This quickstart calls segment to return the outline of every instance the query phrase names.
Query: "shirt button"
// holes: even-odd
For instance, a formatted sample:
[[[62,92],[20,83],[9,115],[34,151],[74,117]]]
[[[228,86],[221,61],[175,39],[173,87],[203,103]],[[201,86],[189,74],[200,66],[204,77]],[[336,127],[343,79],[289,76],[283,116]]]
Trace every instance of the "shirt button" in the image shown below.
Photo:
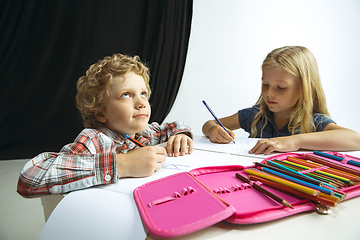
[[[105,181],[110,181],[111,180],[111,176],[110,175],[106,175],[105,177]]]

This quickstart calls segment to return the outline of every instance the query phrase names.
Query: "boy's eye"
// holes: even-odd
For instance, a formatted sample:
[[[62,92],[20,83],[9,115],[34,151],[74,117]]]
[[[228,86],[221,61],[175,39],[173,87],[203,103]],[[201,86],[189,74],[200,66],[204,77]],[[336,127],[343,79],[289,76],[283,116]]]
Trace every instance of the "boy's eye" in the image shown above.
[[[147,92],[142,92],[141,95],[143,97],[147,97]]]
[[[125,93],[123,94],[122,94],[120,98],[129,98],[130,96],[130,94],[129,93]]]

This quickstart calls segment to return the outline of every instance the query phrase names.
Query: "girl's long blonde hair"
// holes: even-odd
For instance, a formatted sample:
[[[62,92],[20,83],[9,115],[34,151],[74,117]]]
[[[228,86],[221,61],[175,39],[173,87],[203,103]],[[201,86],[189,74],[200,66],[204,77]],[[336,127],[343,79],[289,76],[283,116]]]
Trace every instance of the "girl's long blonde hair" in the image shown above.
[[[263,62],[262,66],[262,70],[276,67],[280,67],[287,72],[300,79],[302,90],[298,101],[290,116],[288,127],[291,134],[314,132],[316,130],[313,119],[313,113],[319,113],[330,117],[326,104],[326,101],[320,79],[317,63],[315,58],[309,49],[301,46],[286,46],[281,48],[276,49],[269,53]],[[267,121],[267,106],[261,94],[256,104],[259,105],[259,111],[255,117],[251,127],[251,137],[257,137],[257,130],[256,126],[260,120],[262,124],[260,136],[262,137],[262,133]]]

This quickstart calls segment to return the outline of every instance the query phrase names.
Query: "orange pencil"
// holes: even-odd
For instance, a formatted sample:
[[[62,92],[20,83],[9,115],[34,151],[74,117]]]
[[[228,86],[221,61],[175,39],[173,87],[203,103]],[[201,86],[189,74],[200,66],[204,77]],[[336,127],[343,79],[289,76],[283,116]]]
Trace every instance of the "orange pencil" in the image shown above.
[[[322,171],[337,175],[342,177],[347,178],[353,181],[360,181],[360,178],[357,176],[353,174],[345,172],[328,167],[329,168],[322,169]],[[315,168],[324,167],[325,165],[310,162],[307,160],[300,159],[289,156],[287,160],[296,163],[301,164],[308,167]]]
[[[136,140],[130,136],[126,134],[125,137],[127,139],[128,139],[140,147],[147,147],[145,145]]]
[[[279,190],[282,191],[292,194],[296,195],[296,196],[314,201],[321,203],[327,206],[336,207],[340,200],[339,198],[328,199],[323,197],[310,195],[293,189],[285,186],[265,179],[260,177],[251,175],[249,178],[254,181],[259,181],[266,185]]]
[[[270,175],[264,173],[259,171],[250,169],[245,169],[244,172],[249,175],[253,175],[265,178],[265,179],[287,186],[291,188],[314,196],[317,196],[321,193],[317,190],[315,190],[311,188],[307,187],[301,185],[284,179]]]

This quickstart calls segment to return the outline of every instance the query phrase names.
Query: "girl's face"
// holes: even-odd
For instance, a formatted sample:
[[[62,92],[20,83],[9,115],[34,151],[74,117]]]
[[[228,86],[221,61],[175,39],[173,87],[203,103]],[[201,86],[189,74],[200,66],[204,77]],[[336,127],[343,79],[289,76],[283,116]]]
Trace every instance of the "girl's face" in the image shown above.
[[[123,76],[116,77],[110,89],[110,97],[109,101],[106,105],[105,109],[97,113],[97,119],[112,130],[122,135],[129,134],[127,135],[133,136],[138,132],[144,131],[146,129],[151,113],[150,106],[148,100],[148,93],[144,79],[133,72],[129,72]]]
[[[289,117],[292,111],[300,97],[301,89],[300,79],[288,73],[280,67],[273,67],[275,68],[264,69],[262,77],[262,97],[270,111],[274,112],[274,116]]]

